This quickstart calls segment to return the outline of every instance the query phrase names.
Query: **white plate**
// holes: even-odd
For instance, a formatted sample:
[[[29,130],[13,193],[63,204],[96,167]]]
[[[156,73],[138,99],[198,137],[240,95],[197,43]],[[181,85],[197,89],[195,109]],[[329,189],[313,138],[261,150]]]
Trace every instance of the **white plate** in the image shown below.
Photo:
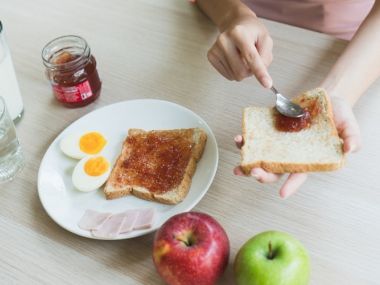
[[[200,200],[204,196],[212,182],[217,169],[218,159],[218,149],[214,135],[205,121],[195,113],[184,107],[170,102],[150,99],[126,101],[107,106],[94,111],[82,117],[66,128],[54,141],[48,149],[41,163],[38,176],[38,189],[41,202],[50,217],[59,225],[69,231],[78,235],[94,239],[90,232],[80,229],[77,224],[86,209],[92,209],[103,212],[117,213],[129,209],[152,207],[156,209],[156,215],[153,225],[150,229],[134,231],[116,238],[123,239],[140,236],[153,231],[160,227],[167,219],[175,214],[191,210]],[[133,196],[129,196],[113,200],[106,200],[101,189],[86,193],[77,191],[73,186],[71,179],[72,171],[77,161],[66,156],[60,151],[59,144],[60,140],[67,135],[72,133],[96,130],[104,134],[108,141],[104,154],[111,159],[112,165],[120,152],[122,143],[126,136],[129,128],[139,128],[147,130],[159,129],[192,128],[199,127],[207,132],[208,138],[204,153],[196,169],[188,195],[182,202],[176,205],[165,205],[139,199]]]

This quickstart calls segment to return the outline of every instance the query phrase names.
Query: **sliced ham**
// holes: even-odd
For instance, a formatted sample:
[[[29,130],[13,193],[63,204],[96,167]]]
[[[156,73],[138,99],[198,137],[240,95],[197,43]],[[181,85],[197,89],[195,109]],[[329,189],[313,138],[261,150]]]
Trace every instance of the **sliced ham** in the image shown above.
[[[78,224],[78,226],[82,229],[90,231],[94,237],[103,238],[114,238],[121,234],[123,234],[136,230],[146,229],[151,227],[154,219],[155,211],[153,208],[148,208],[146,209],[137,209],[127,210],[121,213],[116,214],[106,213],[102,213],[92,210],[87,210],[82,217]]]
[[[122,226],[120,230],[120,234],[128,233],[129,232],[133,230],[136,222],[139,215],[140,210],[128,210],[124,212],[125,216],[125,218]]]
[[[113,215],[102,225],[102,226],[95,230],[90,231],[94,237],[105,238],[113,238],[118,236],[120,232],[120,230],[124,222],[126,216],[125,213],[121,213]]]
[[[111,217],[112,213],[103,213],[88,209],[89,210],[86,210],[84,214],[78,223],[79,228],[80,228],[84,230],[95,230],[102,226],[105,222],[107,220]]]
[[[138,230],[143,229],[150,228],[152,225],[155,212],[156,211],[152,208],[147,208],[149,209],[138,209],[139,213],[133,228],[134,230]]]

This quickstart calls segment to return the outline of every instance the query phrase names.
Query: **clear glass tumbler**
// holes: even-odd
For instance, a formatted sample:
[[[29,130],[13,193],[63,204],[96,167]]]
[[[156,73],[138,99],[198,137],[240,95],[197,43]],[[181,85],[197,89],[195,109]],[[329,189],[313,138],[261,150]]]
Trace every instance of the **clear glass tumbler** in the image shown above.
[[[15,128],[12,120],[8,112],[4,99],[0,95],[0,183],[8,181],[13,179],[18,172],[23,168],[24,164],[24,157],[17,137]]]
[[[8,111],[13,121],[15,121],[22,117],[23,110],[23,103],[14,68],[9,47],[8,47],[4,32],[4,28],[0,20],[0,94],[6,102]]]

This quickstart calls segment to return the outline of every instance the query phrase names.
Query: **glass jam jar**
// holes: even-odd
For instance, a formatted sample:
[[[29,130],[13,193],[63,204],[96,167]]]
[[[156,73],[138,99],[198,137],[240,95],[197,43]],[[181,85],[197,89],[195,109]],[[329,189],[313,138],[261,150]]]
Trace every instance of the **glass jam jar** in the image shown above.
[[[94,101],[99,97],[101,88],[101,82],[97,71],[95,58],[91,53],[90,47],[84,39],[78,36],[69,35],[57,38],[46,44],[42,51],[42,56],[43,62],[46,68],[46,74],[51,83],[54,95],[58,101],[68,107],[79,107],[84,106]]]

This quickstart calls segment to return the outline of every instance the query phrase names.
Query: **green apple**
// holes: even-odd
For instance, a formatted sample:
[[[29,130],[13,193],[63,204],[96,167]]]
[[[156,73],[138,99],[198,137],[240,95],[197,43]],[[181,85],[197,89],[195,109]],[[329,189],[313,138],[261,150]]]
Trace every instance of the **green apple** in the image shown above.
[[[310,267],[309,257],[305,248],[298,240],[286,233],[274,231],[269,231],[258,234],[246,242],[239,251],[234,262],[234,272],[236,281],[238,285],[305,285],[309,283]]]

